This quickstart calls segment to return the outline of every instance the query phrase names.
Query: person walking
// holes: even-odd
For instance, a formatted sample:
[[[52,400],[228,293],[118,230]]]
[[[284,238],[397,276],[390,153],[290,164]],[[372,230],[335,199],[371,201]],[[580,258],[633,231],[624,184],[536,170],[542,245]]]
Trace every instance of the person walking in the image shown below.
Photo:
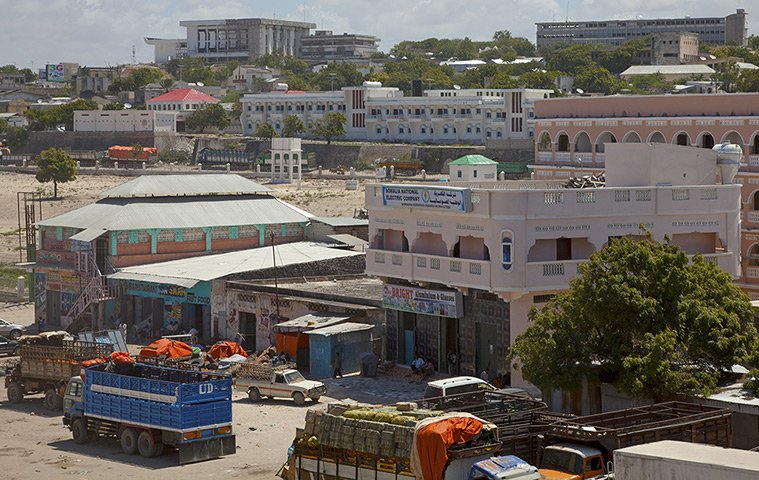
[[[342,366],[342,356],[339,352],[335,352],[333,378],[338,378],[338,374],[341,379],[343,377]]]

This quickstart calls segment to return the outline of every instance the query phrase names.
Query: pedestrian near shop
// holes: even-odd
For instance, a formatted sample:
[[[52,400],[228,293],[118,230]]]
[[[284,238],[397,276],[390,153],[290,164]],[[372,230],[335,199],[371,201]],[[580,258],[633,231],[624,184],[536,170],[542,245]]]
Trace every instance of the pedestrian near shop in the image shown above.
[[[335,352],[333,378],[337,378],[338,376],[341,378],[343,377],[342,366],[342,356],[339,352]]]

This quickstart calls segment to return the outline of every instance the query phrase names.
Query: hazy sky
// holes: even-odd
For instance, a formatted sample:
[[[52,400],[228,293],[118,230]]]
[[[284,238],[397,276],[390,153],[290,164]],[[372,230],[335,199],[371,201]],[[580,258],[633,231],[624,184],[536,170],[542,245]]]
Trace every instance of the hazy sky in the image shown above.
[[[690,16],[725,16],[735,12],[736,8],[745,8],[752,20],[751,2],[727,0],[719,2],[711,0],[499,0],[424,0],[420,1],[398,0],[370,1],[364,0],[277,0],[273,1],[251,0],[183,0],[0,0],[0,65],[14,64],[20,68],[32,67],[36,70],[45,63],[72,62],[90,66],[116,65],[131,62],[133,45],[137,62],[151,62],[154,58],[153,47],[144,43],[144,37],[180,38],[185,36],[185,29],[179,26],[179,20],[239,18],[271,18],[304,21],[316,23],[318,29],[376,35],[382,39],[380,49],[385,52],[402,40],[420,40],[431,37],[488,40],[496,30],[506,30],[535,42],[535,22],[569,19],[588,20],[615,18],[656,18]]]

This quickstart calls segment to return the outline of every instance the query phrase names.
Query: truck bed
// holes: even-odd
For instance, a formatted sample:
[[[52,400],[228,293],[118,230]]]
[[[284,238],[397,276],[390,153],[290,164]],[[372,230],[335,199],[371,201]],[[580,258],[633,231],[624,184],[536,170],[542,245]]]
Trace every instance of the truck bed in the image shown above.
[[[67,380],[72,377],[80,374],[81,362],[92,359],[102,357],[112,352],[112,345],[92,342],[64,341],[63,346],[29,345],[21,345],[19,349],[20,359],[20,374],[22,378],[28,378],[48,380]]]
[[[232,423],[231,391],[232,380],[230,375],[224,374],[169,369],[139,364],[132,365],[122,365],[113,373],[104,371],[104,366],[89,367],[85,374],[85,414],[93,417],[165,430],[180,432],[195,430],[199,428]]]

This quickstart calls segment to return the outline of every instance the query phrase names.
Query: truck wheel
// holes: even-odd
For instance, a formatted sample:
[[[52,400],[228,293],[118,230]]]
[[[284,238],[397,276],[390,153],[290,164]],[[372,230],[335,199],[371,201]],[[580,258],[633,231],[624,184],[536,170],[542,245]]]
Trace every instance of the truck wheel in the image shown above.
[[[261,396],[259,390],[256,388],[250,388],[248,391],[248,396],[251,401],[256,402],[261,400]]]
[[[14,382],[9,385],[7,389],[7,396],[10,403],[17,404],[22,402],[24,394],[24,390],[20,383]]]
[[[320,398],[320,395],[318,395],[310,397],[313,402],[318,402]]]
[[[81,418],[76,418],[72,423],[71,429],[74,442],[78,444],[85,444],[89,440],[87,431],[84,422]]]
[[[138,435],[136,430],[132,428],[127,428],[122,431],[120,441],[122,449],[125,454],[132,455],[137,453]]]
[[[305,403],[305,399],[304,395],[300,392],[294,392],[292,395],[294,401],[296,405],[302,405]]]
[[[163,450],[163,443],[155,443],[153,438],[148,430],[144,430],[140,432],[137,442],[137,445],[140,455],[146,458],[150,458],[156,456],[160,449],[161,453]]]
[[[58,396],[56,391],[53,387],[46,390],[45,395],[43,402],[43,406],[46,410],[50,410],[52,411],[56,410]]]

